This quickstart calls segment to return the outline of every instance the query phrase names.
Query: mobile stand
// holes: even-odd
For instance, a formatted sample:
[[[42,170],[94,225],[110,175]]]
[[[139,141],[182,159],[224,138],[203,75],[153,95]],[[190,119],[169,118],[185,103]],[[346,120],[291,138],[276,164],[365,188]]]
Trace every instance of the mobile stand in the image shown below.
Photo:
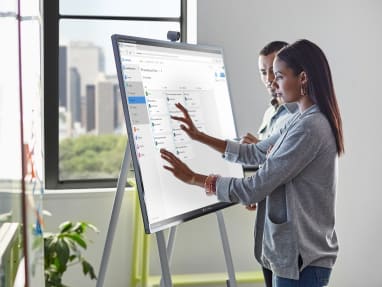
[[[170,271],[170,265],[175,238],[176,228],[175,226],[170,228],[170,231],[167,242],[167,248],[165,238],[163,230],[156,232],[157,243],[160,259],[161,266],[162,276],[160,283],[160,287],[173,287],[172,283]],[[222,211],[217,211],[216,214],[218,222],[223,248],[226,264],[228,275],[228,280],[226,280],[227,287],[235,287],[237,286],[231,253],[223,215]]]
[[[100,266],[96,287],[103,287],[107,266],[109,259],[113,240],[121,207],[124,192],[127,180],[128,169],[131,161],[131,154],[129,146],[127,144],[117,184],[117,188],[114,201],[108,230]],[[175,239],[176,227],[171,227],[166,247],[166,242],[164,234],[164,231],[160,231],[156,232],[157,243],[161,266],[162,276],[160,283],[160,287],[171,287],[173,286],[171,278],[170,267],[169,268]],[[229,279],[226,282],[228,287],[237,287],[232,258],[222,211],[217,211],[216,213],[221,237],[227,269]]]

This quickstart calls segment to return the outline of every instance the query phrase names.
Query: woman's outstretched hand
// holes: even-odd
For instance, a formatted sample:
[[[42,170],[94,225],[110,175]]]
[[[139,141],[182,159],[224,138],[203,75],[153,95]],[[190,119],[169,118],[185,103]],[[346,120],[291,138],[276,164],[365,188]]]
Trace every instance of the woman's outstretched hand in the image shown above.
[[[187,110],[182,104],[178,103],[176,103],[175,106],[183,113],[183,117],[173,116],[170,117],[173,119],[181,122],[184,123],[180,125],[180,128],[187,133],[190,138],[195,140],[200,133],[200,132],[196,127],[193,122]]]
[[[199,131],[193,122],[186,108],[182,104],[178,103],[174,105],[183,113],[183,117],[175,116],[171,116],[172,120],[173,119],[181,122],[180,128],[192,139],[198,141],[203,144],[207,145],[221,153],[224,153],[226,148],[227,142],[214,137],[208,135],[203,132]]]
[[[166,169],[173,173],[174,176],[180,180],[187,183],[192,184],[196,184],[195,180],[196,176],[196,175],[188,166],[172,153],[162,148],[161,150],[160,148],[161,157],[168,162],[172,166],[162,166]]]

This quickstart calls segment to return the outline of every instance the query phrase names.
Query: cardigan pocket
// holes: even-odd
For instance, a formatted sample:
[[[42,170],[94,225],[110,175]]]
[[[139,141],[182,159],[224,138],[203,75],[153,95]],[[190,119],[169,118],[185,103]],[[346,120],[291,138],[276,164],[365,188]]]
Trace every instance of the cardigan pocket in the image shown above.
[[[272,267],[277,269],[280,268],[293,266],[293,264],[297,264],[297,255],[298,257],[297,246],[294,237],[292,225],[292,222],[288,220],[288,221],[279,224],[274,222],[266,214],[265,223],[263,237],[263,255]]]

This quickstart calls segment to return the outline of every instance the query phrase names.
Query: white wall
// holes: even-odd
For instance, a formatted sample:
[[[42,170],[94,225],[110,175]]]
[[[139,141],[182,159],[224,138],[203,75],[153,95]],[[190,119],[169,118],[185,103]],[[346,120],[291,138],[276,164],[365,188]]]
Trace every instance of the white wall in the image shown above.
[[[239,132],[256,131],[267,102],[265,91],[259,79],[257,64],[257,52],[268,42],[274,40],[285,40],[291,42],[300,38],[307,38],[318,44],[327,55],[332,71],[337,94],[343,119],[346,149],[346,154],[340,161],[337,210],[337,229],[339,237],[340,249],[338,261],[333,272],[331,286],[363,286],[378,287],[382,286],[382,278],[379,273],[382,250],[381,243],[382,228],[379,221],[382,216],[380,205],[382,198],[382,190],[380,184],[381,141],[380,110],[382,103],[380,83],[382,40],[382,2],[378,0],[354,0],[350,1],[326,0],[315,1],[295,0],[273,1],[229,0],[198,1],[198,43],[218,45],[224,47],[234,109]]]

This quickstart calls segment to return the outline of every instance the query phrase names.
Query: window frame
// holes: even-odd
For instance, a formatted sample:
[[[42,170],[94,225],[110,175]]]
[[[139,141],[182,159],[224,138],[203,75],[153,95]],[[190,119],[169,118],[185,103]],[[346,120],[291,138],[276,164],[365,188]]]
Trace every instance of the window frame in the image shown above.
[[[117,183],[117,178],[113,179],[63,180],[59,180],[59,99],[58,95],[59,89],[59,20],[64,19],[87,20],[113,20],[136,21],[165,22],[179,22],[180,26],[181,42],[187,42],[187,0],[181,0],[180,17],[129,17],[113,16],[61,15],[59,11],[59,0],[46,0],[44,3],[43,12],[44,38],[43,42],[44,52],[43,64],[44,78],[44,142],[45,164],[45,185],[46,189],[70,189],[93,188],[109,188],[116,187]]]

